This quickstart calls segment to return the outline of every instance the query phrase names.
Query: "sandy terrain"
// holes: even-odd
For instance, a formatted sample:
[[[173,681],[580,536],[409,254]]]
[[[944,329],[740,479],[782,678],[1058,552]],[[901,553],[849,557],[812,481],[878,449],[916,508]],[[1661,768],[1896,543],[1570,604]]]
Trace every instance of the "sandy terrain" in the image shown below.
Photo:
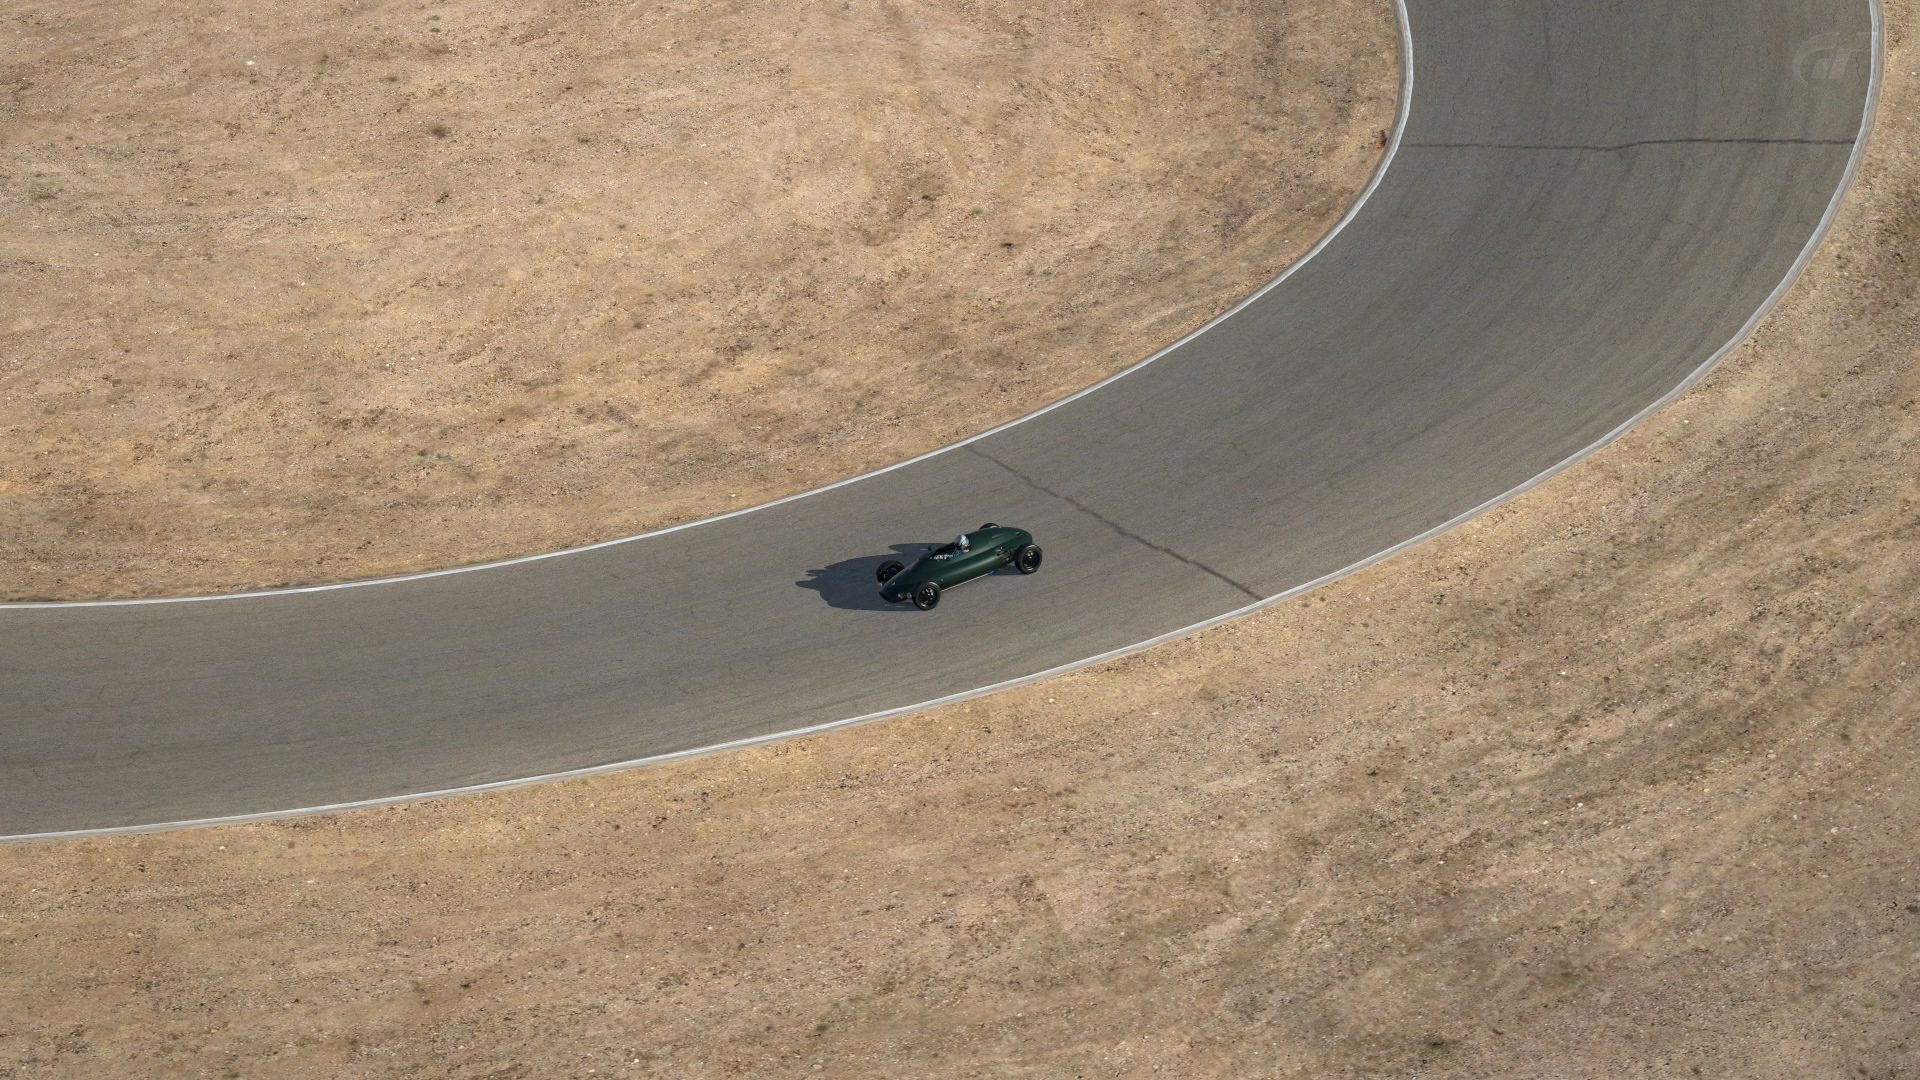
[[[1912,0],[1894,0],[1890,65],[1875,147],[1834,236],[1772,319],[1697,389],[1598,456],[1479,521],[1300,601],[1102,668],[908,719],[676,766],[496,795],[260,826],[0,850],[0,1074],[244,1076],[1503,1077],[1914,1077],[1920,1068],[1920,446],[1920,140]]]
[[[1266,281],[1328,228],[1365,182],[1393,113],[1395,41],[1389,5],[1371,0],[1154,0],[1066,5],[1004,0],[448,3],[110,4],[21,0],[0,18],[0,536],[0,599],[181,594],[361,577],[481,561],[630,534],[802,490],[948,443],[1082,387],[1175,339]]]

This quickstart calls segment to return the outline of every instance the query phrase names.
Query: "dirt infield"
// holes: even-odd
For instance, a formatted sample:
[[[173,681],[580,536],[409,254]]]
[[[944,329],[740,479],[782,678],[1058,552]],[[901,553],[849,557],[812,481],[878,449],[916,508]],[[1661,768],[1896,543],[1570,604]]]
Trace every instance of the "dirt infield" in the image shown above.
[[[1894,0],[1885,98],[1868,163],[1830,241],[1774,316],[1701,385],[1607,450],[1474,523],[1293,603],[1104,667],[910,718],[680,765],[493,795],[286,823],[0,850],[0,1072],[22,1076],[891,1077],[1912,1077],[1920,1060],[1920,606],[1920,150],[1913,0]]]
[[[799,491],[945,444],[1093,382],[1180,336],[1277,273],[1338,218],[1375,162],[1397,88],[1388,4],[1170,0],[1061,6],[998,0],[503,5],[466,0],[432,4],[82,5],[29,0],[0,14],[0,128],[8,139],[0,179],[0,458],[0,599],[165,595],[339,580],[483,561],[626,535]]]

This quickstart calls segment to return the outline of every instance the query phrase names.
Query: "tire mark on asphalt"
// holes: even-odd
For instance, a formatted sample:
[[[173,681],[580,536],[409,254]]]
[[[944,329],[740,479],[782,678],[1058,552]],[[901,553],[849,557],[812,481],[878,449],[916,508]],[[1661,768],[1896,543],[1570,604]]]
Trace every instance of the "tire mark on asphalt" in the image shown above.
[[[1618,152],[1641,147],[1676,145],[1784,145],[1807,146],[1851,146],[1855,139],[1767,138],[1714,138],[1701,137],[1639,140],[1614,144],[1524,144],[1457,142],[1410,142],[1402,144],[1411,148],[1573,151]]]
[[[1256,601],[1264,600],[1266,597],[1238,581],[1199,561],[1186,556],[1170,548],[1148,540],[1070,496],[1049,488],[973,444],[968,444],[965,449],[986,461],[998,466],[1035,490],[1066,503],[1100,523],[1122,537],[1210,575]]]

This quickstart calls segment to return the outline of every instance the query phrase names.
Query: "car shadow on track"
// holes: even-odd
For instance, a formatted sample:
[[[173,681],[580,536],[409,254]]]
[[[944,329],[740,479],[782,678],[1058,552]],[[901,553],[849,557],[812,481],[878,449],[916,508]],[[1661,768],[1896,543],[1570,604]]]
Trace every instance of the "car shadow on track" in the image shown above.
[[[826,603],[836,608],[873,611],[890,610],[916,611],[911,604],[894,605],[883,601],[878,594],[877,569],[885,560],[894,559],[904,563],[910,563],[938,544],[892,544],[890,553],[841,561],[819,569],[807,570],[807,579],[794,583],[800,587],[818,592]]]

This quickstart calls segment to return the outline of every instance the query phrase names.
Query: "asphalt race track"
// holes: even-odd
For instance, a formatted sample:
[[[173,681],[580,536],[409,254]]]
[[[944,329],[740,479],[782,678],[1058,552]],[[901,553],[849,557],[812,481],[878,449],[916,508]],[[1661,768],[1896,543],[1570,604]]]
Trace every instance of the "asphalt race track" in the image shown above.
[[[1878,28],[1870,0],[1693,0],[1689,3],[1516,0],[1407,0],[1411,80],[1392,159],[1361,206],[1313,258],[1223,321],[1103,387],[964,445],[792,501],[623,543],[489,568],[345,588],[180,602],[0,607],[0,835],[16,837],[251,815],[413,795],[657,757],[885,713],[1078,663],[1239,611],[1399,547],[1557,469],[1677,391],[1746,331],[1795,272],[1844,186],[1871,102]],[[878,606],[871,571],[899,546],[936,541],[993,519],[1034,530],[1048,556],[1038,576],[996,575],[953,592],[931,613]]]

